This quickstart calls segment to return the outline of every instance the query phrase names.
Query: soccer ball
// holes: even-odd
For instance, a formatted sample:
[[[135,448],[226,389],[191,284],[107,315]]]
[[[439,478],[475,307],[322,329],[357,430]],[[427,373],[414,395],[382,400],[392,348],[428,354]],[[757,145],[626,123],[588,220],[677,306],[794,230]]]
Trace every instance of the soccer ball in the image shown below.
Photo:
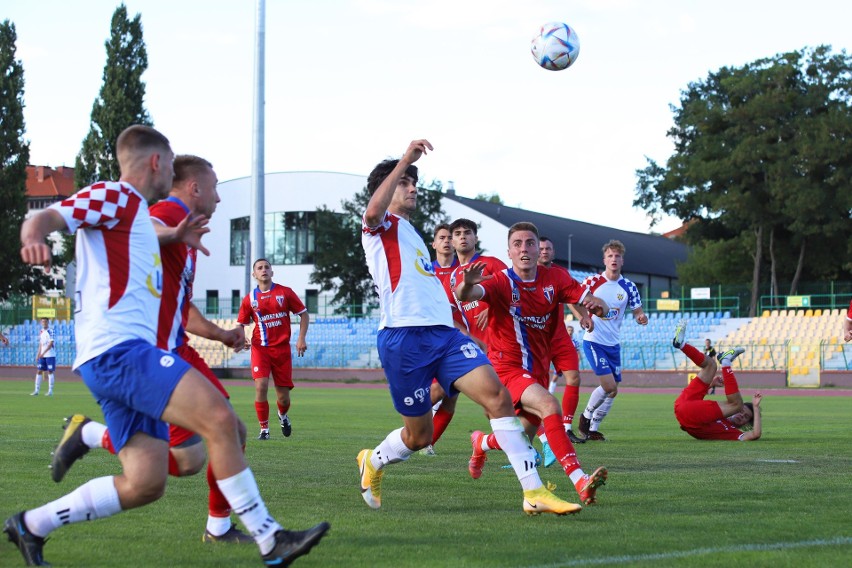
[[[557,22],[552,22],[542,25],[537,35],[532,39],[531,52],[537,64],[548,70],[562,70],[567,68],[575,62],[580,52],[580,43],[575,30],[565,23]]]

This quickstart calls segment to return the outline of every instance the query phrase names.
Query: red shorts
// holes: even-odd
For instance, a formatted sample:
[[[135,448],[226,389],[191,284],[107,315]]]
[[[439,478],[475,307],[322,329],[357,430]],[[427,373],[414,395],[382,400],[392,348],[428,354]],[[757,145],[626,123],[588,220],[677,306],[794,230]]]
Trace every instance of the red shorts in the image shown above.
[[[281,387],[294,388],[294,384],[292,380],[292,361],[290,348],[289,344],[282,347],[274,347],[252,346],[251,351],[252,379],[257,379],[268,378],[271,374],[275,387]]]
[[[225,398],[229,398],[229,394],[203,358],[198,353],[195,349],[185,342],[174,351],[176,354],[207,378],[223,395]],[[170,447],[176,447],[184,443],[197,434],[182,427],[170,424]]]
[[[563,323],[558,322],[551,342],[551,360],[553,365],[558,373],[565,371],[579,371],[579,359],[577,350]]]
[[[524,418],[532,424],[537,426],[542,422],[539,417],[524,410],[521,405],[521,396],[526,389],[535,384],[539,384],[546,389],[549,384],[541,379],[537,379],[523,369],[513,368],[496,369],[502,384],[506,387],[510,394],[516,415]]]
[[[675,401],[674,406],[674,413],[681,426],[686,429],[698,428],[724,418],[721,408],[717,402],[712,400],[704,400],[708,390],[708,385],[696,377],[689,384]]]

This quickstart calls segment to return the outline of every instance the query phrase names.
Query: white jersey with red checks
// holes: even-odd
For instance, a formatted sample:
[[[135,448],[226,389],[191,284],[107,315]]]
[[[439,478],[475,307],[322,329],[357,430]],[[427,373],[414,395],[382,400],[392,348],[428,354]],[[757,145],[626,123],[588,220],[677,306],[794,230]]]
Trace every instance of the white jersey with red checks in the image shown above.
[[[157,318],[162,290],[162,268],[159,245],[149,214],[146,199],[127,182],[99,182],[50,207],[63,217],[70,233],[77,232],[75,257],[77,264],[77,275],[75,305],[75,330],[77,354],[73,369],[127,340],[140,339],[155,345]]]
[[[565,271],[539,266],[534,281],[523,281],[512,268],[496,273],[492,279],[479,283],[485,292],[484,298],[489,304],[489,342],[488,356],[498,373],[504,368],[523,369],[539,380],[547,380],[550,362],[551,342],[556,325],[563,325],[561,303],[581,303],[588,293],[587,288],[576,281]]]
[[[192,295],[196,264],[197,250],[180,241],[161,246],[161,255],[163,266],[163,295],[159,310],[157,344],[161,349],[172,350],[188,341],[185,332]],[[191,211],[180,199],[172,196],[151,206],[150,213],[152,219],[167,227],[176,227]]]
[[[605,301],[609,307],[609,311],[602,319],[593,314],[594,330],[584,335],[584,341],[589,341],[602,345],[612,346],[620,344],[620,332],[625,315],[628,311],[632,312],[642,306],[641,299],[637,286],[631,281],[622,276],[615,280],[609,280],[603,273],[587,277],[584,282],[594,296],[598,297]]]
[[[272,347],[289,346],[291,335],[290,313],[299,315],[306,311],[306,307],[291,288],[273,283],[271,288],[264,292],[258,286],[249,294],[243,298],[237,320],[241,325],[247,325],[253,320],[255,324],[251,342],[252,346]]]
[[[369,271],[377,287],[381,309],[379,328],[441,325],[451,327],[453,323],[447,295],[435,272],[423,239],[409,221],[387,211],[382,221],[377,227],[368,227],[362,219],[362,241]]]

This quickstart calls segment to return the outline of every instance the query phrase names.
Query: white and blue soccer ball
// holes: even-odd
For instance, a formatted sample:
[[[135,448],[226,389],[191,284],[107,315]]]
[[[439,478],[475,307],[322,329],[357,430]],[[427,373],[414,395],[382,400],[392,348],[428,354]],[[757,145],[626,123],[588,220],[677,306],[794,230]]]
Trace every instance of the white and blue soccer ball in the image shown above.
[[[537,35],[532,39],[531,52],[537,64],[546,69],[556,71],[568,68],[576,61],[580,51],[580,42],[575,30],[565,23],[557,22],[550,22],[541,26]]]

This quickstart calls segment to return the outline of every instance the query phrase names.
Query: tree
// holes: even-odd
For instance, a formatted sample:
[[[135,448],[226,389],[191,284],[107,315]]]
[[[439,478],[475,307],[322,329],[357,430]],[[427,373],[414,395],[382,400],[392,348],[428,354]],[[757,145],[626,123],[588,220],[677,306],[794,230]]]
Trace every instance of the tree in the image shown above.
[[[0,273],[0,299],[5,300],[18,295],[29,295],[43,292],[51,281],[41,268],[33,268],[23,263],[19,253],[20,229],[27,211],[26,181],[29,156],[29,143],[24,140],[25,124],[23,112],[24,72],[21,62],[16,59],[16,28],[12,22],[5,20],[0,25],[0,217],[3,221],[0,225],[0,238],[4,244],[0,251],[0,262],[4,268]]]
[[[361,220],[370,198],[366,186],[353,199],[341,201],[340,214],[322,206],[317,211],[316,253],[313,271],[309,282],[320,285],[322,291],[334,291],[332,301],[336,306],[334,312],[359,317],[378,305],[373,282],[366,265],[361,239]],[[417,210],[411,217],[411,224],[429,241],[436,225],[449,221],[441,206],[442,184],[434,179],[427,188],[418,190]]]
[[[474,199],[491,203],[502,205],[504,205],[504,202],[497,192],[493,192],[490,194],[480,193],[475,196]]]
[[[148,67],[147,54],[144,42],[140,13],[129,21],[126,6],[122,3],[112,15],[110,37],[105,43],[107,58],[103,73],[103,84],[98,97],[94,102],[91,114],[91,127],[83,142],[75,163],[75,183],[78,189],[100,180],[117,180],[120,176],[115,147],[118,135],[127,127],[136,124],[153,125],[148,113],[144,106],[145,84],[140,78]]]
[[[144,41],[140,14],[129,20],[125,4],[121,4],[114,12],[111,20],[110,37],[105,43],[107,58],[103,73],[103,83],[99,95],[94,101],[90,117],[91,125],[75,161],[75,185],[78,190],[100,180],[118,180],[120,175],[115,146],[119,134],[126,128],[135,124],[154,126],[144,105],[145,83],[140,79],[148,66],[146,47]],[[73,261],[75,236],[63,234],[63,260],[66,264]]]
[[[701,254],[691,254],[687,263],[713,263],[704,269],[681,267],[679,274],[710,274],[711,281],[724,282],[728,273],[737,272],[722,252],[732,250],[725,243],[742,246],[751,255],[751,316],[756,313],[760,286],[768,265],[772,294],[778,295],[779,274],[790,278],[792,294],[801,278],[819,279],[840,273],[839,263],[807,253],[818,235],[821,249],[848,251],[852,232],[849,216],[850,163],[852,156],[852,114],[850,108],[852,61],[845,53],[831,55],[829,47],[822,46],[758,60],[739,68],[723,68],[683,91],[679,108],[673,108],[675,124],[667,134],[675,141],[675,151],[664,168],[649,159],[647,168],[638,171],[637,198],[634,202],[657,218],[662,211],[692,222],[686,238]]]

